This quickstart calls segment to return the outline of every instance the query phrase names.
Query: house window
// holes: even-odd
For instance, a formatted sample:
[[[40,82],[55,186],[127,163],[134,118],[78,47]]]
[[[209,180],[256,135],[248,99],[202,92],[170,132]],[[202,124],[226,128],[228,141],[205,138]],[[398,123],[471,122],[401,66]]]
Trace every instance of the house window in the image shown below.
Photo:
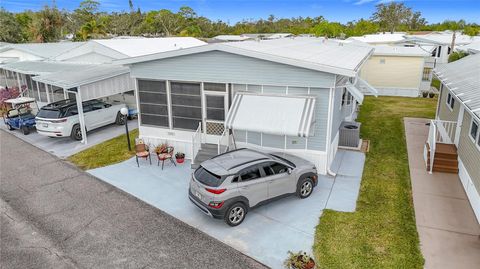
[[[202,120],[202,107],[200,83],[172,82],[170,83],[171,97],[172,111],[173,129],[179,129],[196,130]]]
[[[140,116],[142,124],[158,126],[165,127],[169,127],[168,109],[168,105],[166,87],[166,81],[158,81],[138,80],[138,87],[140,110]]]
[[[423,70],[422,80],[425,81],[430,81],[430,76],[432,69],[433,68],[425,67]]]
[[[470,128],[470,136],[474,142],[478,142],[477,143],[480,147],[479,123],[472,118],[472,120]]]
[[[451,93],[448,93],[447,98],[446,104],[449,109],[452,110],[453,110],[455,103],[455,99]]]
[[[204,91],[211,91],[226,92],[226,84],[220,83],[204,83]]]
[[[380,59],[379,62],[381,64],[385,64],[386,62],[386,60],[384,59]]]

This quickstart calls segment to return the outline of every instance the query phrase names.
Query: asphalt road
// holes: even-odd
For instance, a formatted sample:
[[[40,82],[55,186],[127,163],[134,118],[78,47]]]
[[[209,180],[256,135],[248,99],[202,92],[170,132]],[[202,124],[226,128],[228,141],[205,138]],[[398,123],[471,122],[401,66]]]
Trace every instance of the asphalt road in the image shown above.
[[[264,266],[226,245],[125,193],[85,173],[74,166],[51,155],[3,131],[0,131],[0,268],[170,268],[265,268]]]

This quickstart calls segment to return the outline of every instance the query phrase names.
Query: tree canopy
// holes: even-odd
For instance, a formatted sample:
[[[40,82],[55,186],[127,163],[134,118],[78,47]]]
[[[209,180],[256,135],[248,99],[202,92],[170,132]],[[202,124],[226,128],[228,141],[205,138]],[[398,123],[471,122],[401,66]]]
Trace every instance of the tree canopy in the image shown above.
[[[68,35],[73,36],[75,40],[86,40],[92,38],[105,38],[111,36],[130,35],[153,36],[191,36],[201,38],[207,38],[222,34],[265,33],[275,33],[310,34],[318,36],[333,38],[342,38],[350,36],[358,36],[385,31],[391,32],[398,31],[422,31],[450,29],[461,30],[470,35],[477,35],[480,31],[480,26],[476,24],[470,24],[463,21],[454,22],[448,21],[436,24],[428,24],[420,12],[412,10],[403,3],[390,2],[378,4],[371,18],[343,23],[326,20],[323,16],[309,17],[278,18],[271,14],[265,19],[251,20],[243,20],[232,25],[222,20],[212,20],[196,13],[192,8],[185,6],[176,11],[165,9],[142,12],[140,8],[136,8],[133,1],[129,0],[129,10],[121,12],[100,12],[101,2],[94,0],[83,0],[74,11],[60,10],[55,5],[47,6],[36,12],[27,10],[16,14],[0,8],[0,41],[16,43],[23,42],[50,42],[57,41]]]

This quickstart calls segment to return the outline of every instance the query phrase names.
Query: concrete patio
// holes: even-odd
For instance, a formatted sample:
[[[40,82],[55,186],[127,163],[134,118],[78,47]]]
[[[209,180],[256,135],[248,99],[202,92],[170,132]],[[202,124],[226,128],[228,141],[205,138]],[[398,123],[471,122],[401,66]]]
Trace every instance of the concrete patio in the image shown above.
[[[63,159],[100,143],[118,136],[125,133],[125,126],[121,126],[113,124],[90,131],[87,135],[88,144],[84,144],[73,140],[68,137],[57,137],[53,138],[41,135],[34,130],[33,129],[29,135],[25,135],[19,130],[9,131],[2,119],[0,122],[0,128],[33,145],[58,157]],[[138,128],[138,119],[128,121],[129,131]]]
[[[273,268],[281,268],[288,251],[306,251],[311,253],[314,240],[315,226],[319,223],[319,218],[325,208],[341,211],[351,212],[355,210],[361,179],[365,157],[364,153],[340,150],[337,155],[333,165],[336,177],[321,176],[317,187],[308,199],[301,200],[294,196],[285,198],[250,211],[242,225],[233,228],[228,226],[221,220],[212,219],[204,214],[193,205],[187,197],[188,185],[191,174],[190,163],[186,162],[175,167],[168,163],[163,171],[155,165],[156,159],[151,166],[142,159],[138,169],[134,158],[118,164],[87,171],[91,174],[112,185],[150,204],[265,264]]]
[[[428,120],[422,119],[404,118],[410,171],[416,220],[423,255],[425,259],[425,268],[480,268],[480,228],[457,174],[437,173],[429,174],[426,170],[423,154],[423,148],[428,135]]]

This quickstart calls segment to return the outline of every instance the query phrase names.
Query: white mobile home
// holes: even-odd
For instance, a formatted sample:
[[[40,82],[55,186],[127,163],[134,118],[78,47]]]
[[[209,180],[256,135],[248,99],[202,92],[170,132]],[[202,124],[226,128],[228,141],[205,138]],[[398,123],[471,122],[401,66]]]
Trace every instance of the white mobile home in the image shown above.
[[[231,149],[233,143],[238,147],[249,147],[275,151],[285,151],[305,157],[315,163],[320,173],[327,173],[338,146],[340,124],[345,118],[351,119],[357,104],[364,100],[360,87],[375,90],[357,76],[359,71],[374,50],[367,47],[340,44],[321,39],[303,38],[287,38],[283,39],[212,44],[198,47],[128,59],[119,62],[130,66],[131,75],[136,81],[139,111],[140,136],[151,144],[168,143],[174,145],[176,150],[185,152],[187,158],[194,159],[202,143],[217,144],[220,153],[223,145]]]

